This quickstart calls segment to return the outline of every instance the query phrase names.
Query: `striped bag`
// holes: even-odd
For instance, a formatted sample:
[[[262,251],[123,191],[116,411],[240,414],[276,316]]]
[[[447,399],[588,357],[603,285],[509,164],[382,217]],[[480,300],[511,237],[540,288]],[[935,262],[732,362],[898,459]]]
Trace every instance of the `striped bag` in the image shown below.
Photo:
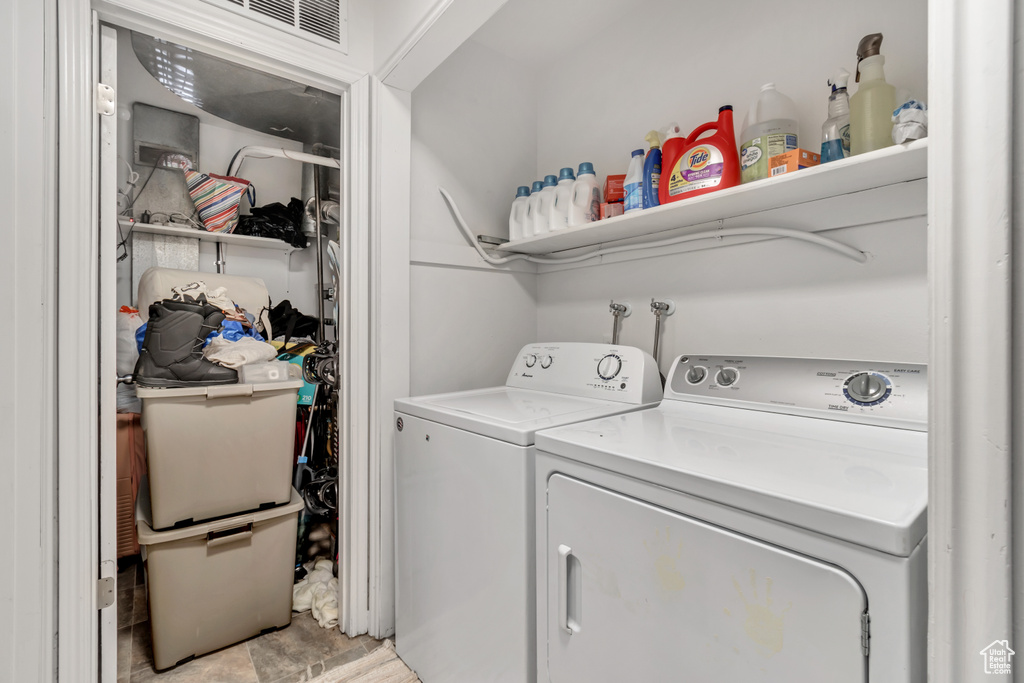
[[[255,203],[254,190],[248,181],[237,178],[205,174],[191,170],[185,170],[185,177],[188,190],[204,226],[209,232],[231,233],[237,225],[239,214],[239,207],[242,196],[249,192],[251,205]]]

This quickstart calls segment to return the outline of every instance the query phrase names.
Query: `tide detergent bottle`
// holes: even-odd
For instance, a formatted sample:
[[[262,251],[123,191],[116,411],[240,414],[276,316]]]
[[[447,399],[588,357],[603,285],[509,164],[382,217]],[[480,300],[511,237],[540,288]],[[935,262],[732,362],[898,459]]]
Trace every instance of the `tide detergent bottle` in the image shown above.
[[[733,124],[733,113],[731,104],[720,107],[718,119],[700,126],[683,139],[677,125],[670,127],[667,137],[662,148],[662,175],[659,190],[660,203],[665,204],[737,185],[740,181],[740,165]],[[715,131],[711,136],[700,138],[710,131]]]

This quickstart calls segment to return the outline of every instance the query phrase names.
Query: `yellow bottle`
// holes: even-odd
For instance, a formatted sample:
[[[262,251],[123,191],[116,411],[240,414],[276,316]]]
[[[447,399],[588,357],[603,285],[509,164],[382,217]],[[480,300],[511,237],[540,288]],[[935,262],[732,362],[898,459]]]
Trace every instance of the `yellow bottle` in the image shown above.
[[[855,155],[892,145],[892,117],[895,106],[895,87],[885,81],[884,70],[884,57],[879,53],[883,35],[877,32],[864,37],[858,47],[858,63],[856,80],[859,84],[858,90],[850,98],[850,138],[851,154]]]

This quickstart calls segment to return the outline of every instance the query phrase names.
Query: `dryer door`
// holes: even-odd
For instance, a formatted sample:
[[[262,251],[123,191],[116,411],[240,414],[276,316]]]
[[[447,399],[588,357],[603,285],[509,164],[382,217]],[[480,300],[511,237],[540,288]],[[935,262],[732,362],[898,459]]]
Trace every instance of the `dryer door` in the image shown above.
[[[549,481],[546,549],[547,609],[539,628],[547,634],[548,679],[554,683],[609,681],[731,681],[786,683],[865,683],[868,665],[861,644],[862,618],[868,600],[858,582],[842,569],[568,477],[554,474]]]

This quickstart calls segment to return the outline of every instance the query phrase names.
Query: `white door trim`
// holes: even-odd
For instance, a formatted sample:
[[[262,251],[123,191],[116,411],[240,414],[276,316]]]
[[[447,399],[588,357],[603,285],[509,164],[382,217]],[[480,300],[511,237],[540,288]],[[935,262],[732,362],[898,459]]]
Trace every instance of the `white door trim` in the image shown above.
[[[58,3],[58,125],[57,327],[57,424],[58,550],[58,674],[63,678],[96,682],[98,674],[97,586],[98,566],[98,323],[96,200],[93,183],[93,88],[91,14],[88,0],[66,0]]]
[[[1014,110],[1014,8],[1015,0],[992,0],[981,9],[969,0],[934,0],[929,3],[929,98],[931,143],[929,147],[929,273],[932,330],[929,375],[930,432],[929,501],[929,680],[935,683],[958,683],[986,679],[980,651],[995,640],[1012,639],[1012,502],[1024,493],[1012,489],[1013,459],[1012,443],[1014,372],[1020,373],[1022,360],[1012,355],[1012,287],[1021,270],[1013,261],[1012,135],[1024,112]],[[976,163],[977,142],[984,141],[984,163]],[[1020,641],[1009,644],[1020,652]]]

